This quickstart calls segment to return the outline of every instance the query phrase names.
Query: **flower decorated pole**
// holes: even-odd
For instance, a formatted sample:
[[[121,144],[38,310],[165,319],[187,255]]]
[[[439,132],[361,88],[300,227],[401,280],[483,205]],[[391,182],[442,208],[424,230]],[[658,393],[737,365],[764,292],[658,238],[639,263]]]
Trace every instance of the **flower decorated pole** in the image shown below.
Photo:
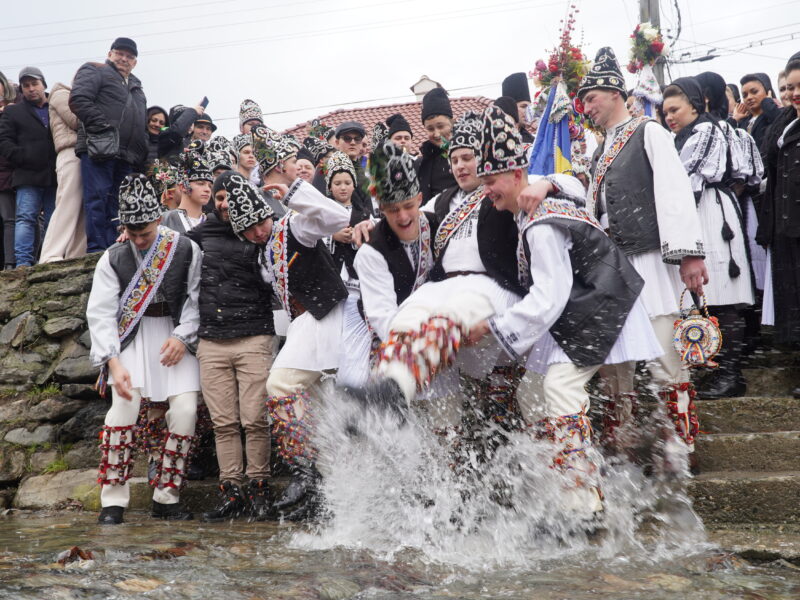
[[[572,161],[573,157],[572,142],[583,139],[585,119],[573,104],[581,80],[588,70],[588,63],[579,45],[575,45],[572,40],[578,9],[572,5],[562,28],[559,45],[551,51],[547,63],[541,59],[537,61],[531,75],[540,89],[536,96],[536,111],[541,115],[530,160],[529,173],[541,175],[569,172],[573,172]]]
[[[654,116],[656,107],[662,103],[663,99],[654,70],[654,66],[659,59],[667,55],[668,50],[663,41],[660,29],[649,22],[645,22],[637,25],[631,36],[630,60],[627,68],[630,73],[638,75],[634,93],[635,103],[633,111],[649,116]]]

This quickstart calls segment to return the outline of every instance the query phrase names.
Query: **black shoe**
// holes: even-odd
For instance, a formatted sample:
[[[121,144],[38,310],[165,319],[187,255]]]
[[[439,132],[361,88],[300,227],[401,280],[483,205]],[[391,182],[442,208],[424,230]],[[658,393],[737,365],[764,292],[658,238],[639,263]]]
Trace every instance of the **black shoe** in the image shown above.
[[[245,500],[240,487],[234,483],[230,482],[223,482],[219,487],[222,498],[220,504],[213,510],[202,514],[201,520],[205,522],[217,522],[229,519],[234,519],[239,517],[245,512],[246,508]]]
[[[713,377],[711,382],[702,390],[698,391],[697,396],[702,399],[716,399],[742,397],[746,392],[746,386],[740,374],[731,370],[718,372],[716,377]]]
[[[258,521],[266,521],[271,515],[272,494],[267,480],[262,479],[260,480],[251,480],[248,487],[249,512],[251,520]]]
[[[399,426],[405,424],[408,410],[408,405],[400,387],[394,379],[388,378],[383,378],[374,382],[370,382],[362,388],[342,388],[346,393],[366,407],[392,414],[397,417]]]
[[[319,485],[321,477],[315,467],[312,465],[307,468],[294,468],[292,479],[279,500],[275,502],[273,507],[280,517],[289,520],[303,520],[315,516],[320,506],[320,500]]]
[[[180,503],[170,504],[164,504],[154,501],[152,503],[151,517],[166,520],[175,520],[182,521],[191,520],[194,518],[192,513],[184,509]]]
[[[104,525],[115,525],[123,523],[123,516],[124,508],[119,506],[109,506],[102,508],[98,518],[98,523]]]

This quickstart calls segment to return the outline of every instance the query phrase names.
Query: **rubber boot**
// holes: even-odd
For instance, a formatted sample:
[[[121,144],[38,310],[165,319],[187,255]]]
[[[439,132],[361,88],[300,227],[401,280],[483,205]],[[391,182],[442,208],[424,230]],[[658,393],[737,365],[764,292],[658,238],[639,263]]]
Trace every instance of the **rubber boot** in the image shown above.
[[[720,364],[717,369],[698,393],[698,397],[702,399],[716,399],[743,396],[746,392],[746,385],[742,374],[741,365],[745,346],[744,342],[745,322],[741,312],[733,306],[727,305],[709,308],[710,313],[718,318],[723,338],[723,346],[721,352],[713,359]]]
[[[123,518],[124,508],[119,506],[109,506],[102,508],[98,518],[98,523],[102,525],[115,525],[123,523]]]
[[[304,520],[316,517],[321,506],[321,501],[319,487],[321,476],[313,465],[306,467],[294,466],[292,470],[292,479],[281,497],[274,505],[275,512],[282,518],[288,520]]]
[[[182,503],[168,504],[163,504],[153,500],[152,505],[151,516],[157,519],[179,521],[191,520],[194,518],[193,513],[183,508]]]

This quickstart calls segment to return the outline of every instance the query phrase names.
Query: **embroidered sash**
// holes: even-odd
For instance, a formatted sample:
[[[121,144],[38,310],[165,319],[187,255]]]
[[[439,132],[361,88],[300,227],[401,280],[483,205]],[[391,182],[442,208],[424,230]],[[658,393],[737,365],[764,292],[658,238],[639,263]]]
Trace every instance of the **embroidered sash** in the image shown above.
[[[475,209],[480,205],[483,198],[483,187],[479,186],[459,207],[448,213],[440,225],[436,233],[434,247],[434,253],[437,258],[452,235],[470,216]]]
[[[118,332],[121,343],[129,336],[139,322],[148,306],[156,295],[177,248],[180,234],[165,227],[159,226],[157,236],[153,244],[146,254],[120,300],[118,315]]]
[[[289,300],[289,261],[287,260],[289,225],[289,220],[294,211],[289,210],[283,217],[274,223],[272,233],[266,249],[269,262],[268,272],[271,276],[271,282],[276,295],[290,319],[293,318]]]
[[[415,281],[412,289],[412,293],[427,281],[428,275],[432,267],[433,258],[431,252],[431,242],[430,225],[427,218],[424,214],[420,214],[419,239],[419,258],[416,273]]]
[[[596,206],[602,181],[608,169],[623,148],[640,125],[652,120],[649,116],[640,116],[632,119],[625,124],[621,132],[617,135],[609,149],[605,151],[599,160],[595,171],[593,183],[593,200]]]
[[[554,218],[562,218],[585,223],[601,231],[604,231],[599,222],[584,209],[576,206],[573,202],[552,198],[545,198],[533,214],[521,216],[519,227],[519,241],[517,247],[518,276],[522,286],[527,287],[531,286],[529,262],[525,254],[523,238],[528,228],[536,223]]]

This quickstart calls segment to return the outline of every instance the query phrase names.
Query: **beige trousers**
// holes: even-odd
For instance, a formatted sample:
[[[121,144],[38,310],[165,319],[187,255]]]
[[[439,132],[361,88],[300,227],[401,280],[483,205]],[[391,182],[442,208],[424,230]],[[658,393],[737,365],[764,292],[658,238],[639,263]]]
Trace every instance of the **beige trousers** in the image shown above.
[[[79,158],[75,157],[74,148],[66,148],[58,153],[56,160],[57,188],[54,211],[42,245],[40,261],[42,263],[80,257],[86,255],[87,243],[84,223],[83,192]]]
[[[590,402],[589,396],[585,386],[599,369],[599,365],[587,367],[578,367],[572,363],[558,363],[550,365],[544,377],[529,370],[523,378],[517,390],[517,400],[522,417],[528,425],[532,425],[545,418],[554,418],[588,411]]]
[[[249,479],[266,479],[269,475],[270,443],[270,427],[267,417],[265,387],[270,367],[274,358],[272,351],[272,336],[259,335],[223,340],[199,339],[197,355],[200,366],[201,389],[213,423],[220,474],[220,480],[243,484],[245,475],[244,454],[247,460],[246,474]],[[243,451],[240,428],[245,431],[245,445]]]

